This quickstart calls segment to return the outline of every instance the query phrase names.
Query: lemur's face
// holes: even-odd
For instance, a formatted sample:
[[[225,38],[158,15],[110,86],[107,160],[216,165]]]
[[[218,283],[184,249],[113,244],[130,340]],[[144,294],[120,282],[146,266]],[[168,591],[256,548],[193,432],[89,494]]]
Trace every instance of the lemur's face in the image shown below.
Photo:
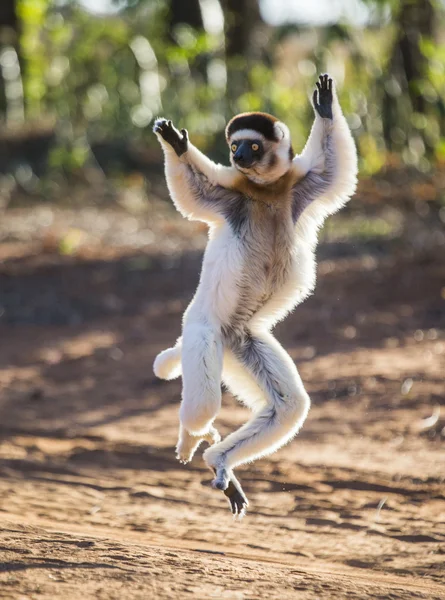
[[[231,139],[231,156],[233,159],[233,164],[241,170],[244,169],[249,169],[255,164],[260,164],[264,158],[265,150],[263,140],[258,137],[251,139]]]
[[[289,132],[286,126],[270,115],[262,113],[244,113],[233,118],[229,123],[226,129],[226,135],[230,150],[230,160],[233,166],[251,180],[261,184],[266,184],[277,180],[290,168],[293,156],[290,139]]]

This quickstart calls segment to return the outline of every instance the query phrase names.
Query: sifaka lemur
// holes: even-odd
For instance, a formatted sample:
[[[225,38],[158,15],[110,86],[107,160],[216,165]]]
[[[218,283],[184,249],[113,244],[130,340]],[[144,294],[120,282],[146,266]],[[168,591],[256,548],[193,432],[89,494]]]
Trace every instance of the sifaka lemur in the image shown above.
[[[302,154],[294,156],[289,131],[285,124],[269,114],[257,112],[237,115],[226,126],[226,137],[230,150],[230,167],[215,164],[190,143],[186,129],[179,131],[166,119],[156,119],[153,129],[163,147],[167,185],[175,206],[187,218],[206,222],[209,226],[209,241],[205,252],[199,286],[184,315],[182,334],[175,346],[160,353],[154,363],[155,375],[168,380],[182,375],[183,384],[177,457],[181,462],[188,463],[203,440],[211,444],[204,453],[204,459],[215,475],[212,486],[223,491],[230,501],[233,514],[242,516],[249,502],[233,472],[234,468],[275,451],[296,436],[308,413],[310,402],[294,362],[271,333],[271,328],[314,290],[316,276],[315,250],[318,230],[327,216],[337,211],[353,194],[356,186],[357,160],[355,145],[338,101],[332,79],[322,74],[313,95],[315,121]],[[249,421],[222,441],[213,423],[221,408],[221,382],[254,412]]]

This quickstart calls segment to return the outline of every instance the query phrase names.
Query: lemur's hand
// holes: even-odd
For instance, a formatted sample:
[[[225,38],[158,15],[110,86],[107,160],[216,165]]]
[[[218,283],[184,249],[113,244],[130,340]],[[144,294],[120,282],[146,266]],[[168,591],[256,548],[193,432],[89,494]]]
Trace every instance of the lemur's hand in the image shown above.
[[[316,110],[321,117],[331,119],[333,118],[332,109],[333,94],[332,91],[332,80],[327,74],[319,76],[319,82],[315,82],[318,89],[313,92],[313,103]]]
[[[160,118],[155,121],[153,128],[154,133],[160,134],[165,141],[173,148],[177,155],[179,157],[187,151],[188,147],[188,133],[186,129],[182,129],[180,133],[173,125],[171,120]]]

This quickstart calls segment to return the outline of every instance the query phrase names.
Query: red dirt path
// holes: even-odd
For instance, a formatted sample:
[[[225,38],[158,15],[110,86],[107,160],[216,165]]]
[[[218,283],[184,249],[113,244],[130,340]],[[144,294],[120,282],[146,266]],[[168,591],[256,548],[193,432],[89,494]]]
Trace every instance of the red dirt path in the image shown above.
[[[152,598],[285,599],[444,599],[445,507],[444,469],[445,453],[444,384],[445,354],[444,254],[373,251],[349,245],[336,254],[322,249],[317,292],[277,329],[277,335],[295,359],[314,404],[299,438],[272,456],[237,471],[251,502],[246,518],[239,524],[232,520],[225,497],[209,487],[211,476],[199,456],[190,466],[182,466],[174,458],[180,382],[156,382],[150,367],[156,352],[171,344],[179,333],[181,315],[196,286],[200,255],[192,249],[172,258],[165,254],[105,248],[74,257],[64,257],[32,243],[3,245],[0,278],[2,314],[0,358],[0,599],[141,599]],[[248,418],[247,411],[226,395],[218,426],[225,434]]]

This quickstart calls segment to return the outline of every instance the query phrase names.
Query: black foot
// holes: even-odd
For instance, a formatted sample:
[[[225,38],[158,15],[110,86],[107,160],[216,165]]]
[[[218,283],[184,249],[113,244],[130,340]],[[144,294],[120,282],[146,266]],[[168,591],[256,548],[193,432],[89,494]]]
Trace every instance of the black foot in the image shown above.
[[[333,119],[332,110],[332,103],[333,99],[332,88],[332,79],[327,74],[319,76],[319,82],[316,82],[317,90],[314,91],[313,98],[314,107],[322,118],[326,118]]]
[[[188,148],[188,134],[187,130],[183,129],[179,133],[173,125],[171,120],[160,118],[155,121],[153,128],[153,132],[160,134],[165,141],[174,149],[178,157],[185,153]]]
[[[214,484],[214,487],[218,489],[222,489],[224,494],[229,499],[232,514],[236,517],[242,518],[244,516],[249,503],[247,498],[239,482],[236,478],[233,473],[230,472],[228,485],[224,488]],[[214,468],[215,476],[217,472]]]
[[[229,500],[231,507],[232,515],[242,517],[246,514],[245,513],[248,506],[248,501],[238,481],[236,480],[236,484],[231,480],[228,487],[224,492],[225,495]]]

